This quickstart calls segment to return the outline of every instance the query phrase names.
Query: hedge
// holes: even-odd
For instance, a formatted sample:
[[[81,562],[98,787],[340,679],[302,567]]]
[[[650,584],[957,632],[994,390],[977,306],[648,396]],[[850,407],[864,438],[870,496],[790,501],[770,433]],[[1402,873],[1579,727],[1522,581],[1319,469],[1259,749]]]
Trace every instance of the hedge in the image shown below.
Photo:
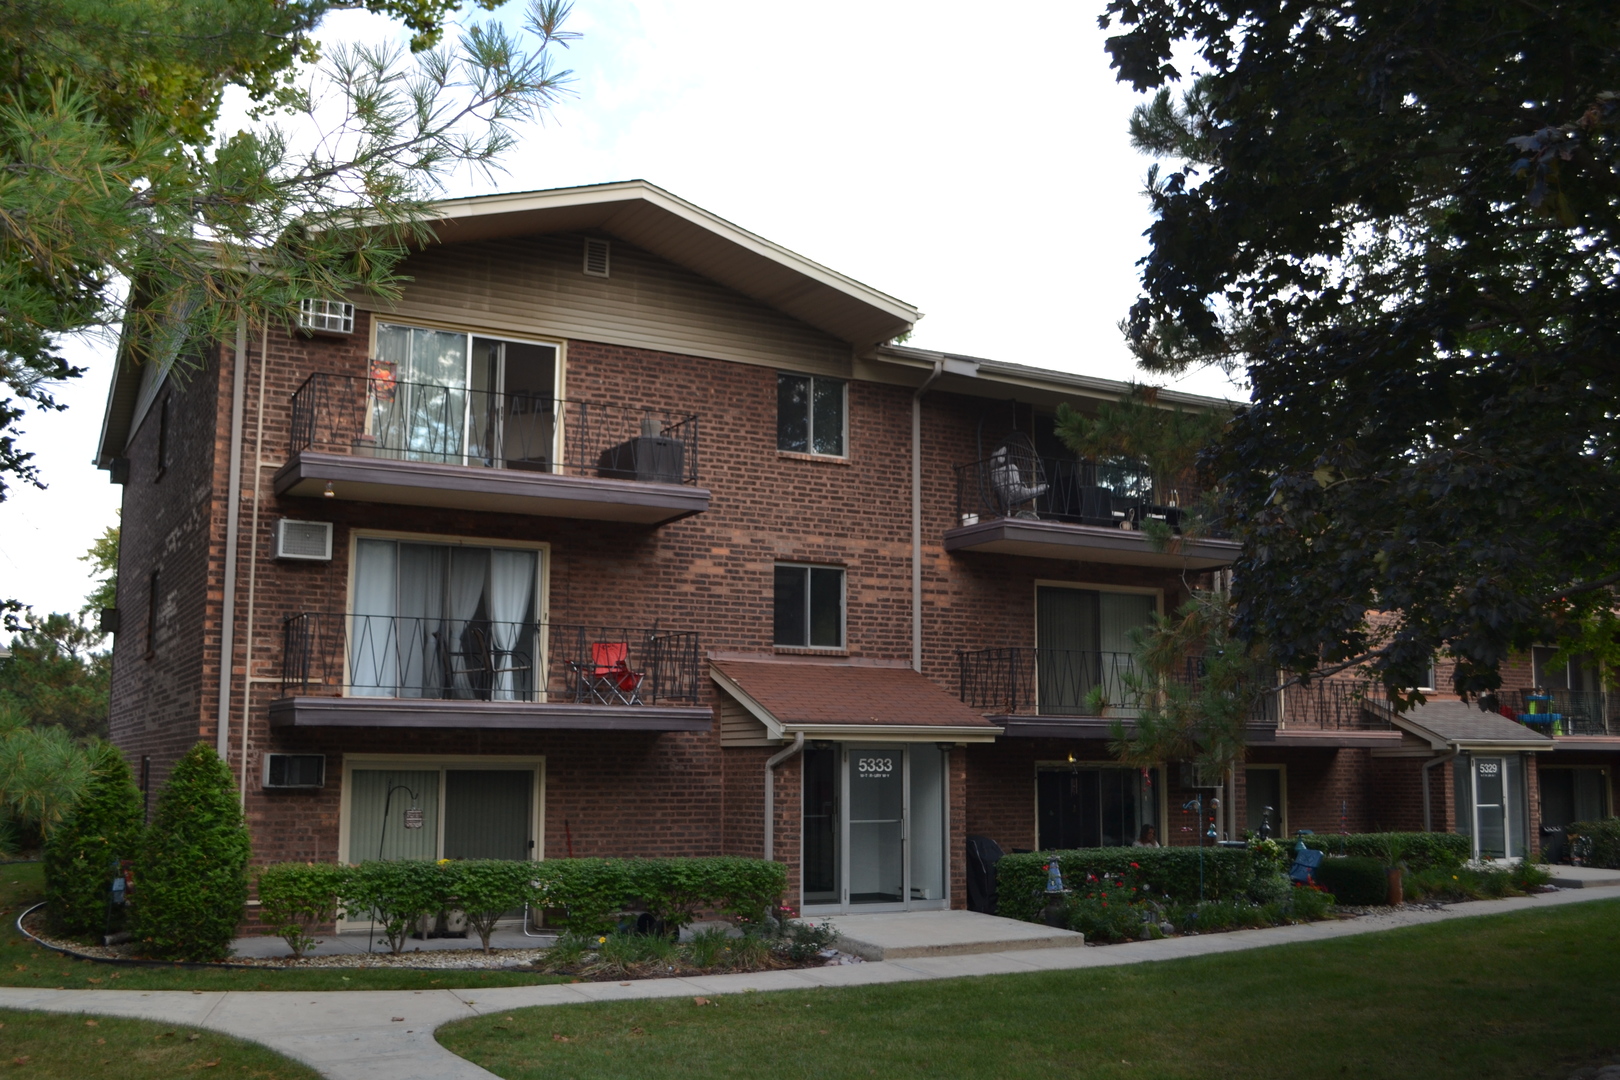
[[[1390,838],[1398,840],[1402,848],[1401,860],[1410,870],[1459,867],[1472,856],[1471,841],[1467,836],[1452,833],[1396,832],[1392,833],[1314,834],[1296,837],[1309,848],[1333,855],[1346,855],[1388,860]],[[1275,838],[1292,852],[1295,839]]]
[[[1049,862],[1056,858],[1066,885],[1073,890],[1082,886],[1088,875],[1129,875],[1171,900],[1196,903],[1200,898],[1199,848],[1158,848],[1112,847],[1005,855],[997,865],[997,915],[1039,922],[1044,905]],[[1208,847],[1202,848],[1204,899],[1238,898],[1245,896],[1253,877],[1252,858],[1248,849]]]
[[[462,910],[486,950],[497,919],[524,904],[563,912],[571,932],[596,935],[616,929],[625,911],[644,909],[671,932],[689,923],[701,910],[717,910],[742,922],[761,922],[769,915],[787,884],[784,864],[734,857],[653,859],[559,859],[536,862],[484,860],[430,862],[418,860],[377,861],[348,866],[329,864],[283,864],[264,868],[259,877],[261,920],[286,940],[297,957],[311,942],[315,927],[331,919],[336,908],[354,920],[375,919],[392,952],[399,953],[419,921],[443,910]]]
[[[1339,904],[1361,906],[1384,905],[1388,897],[1388,878],[1383,857],[1350,856],[1344,857],[1330,856],[1323,859],[1321,864],[1313,874],[1313,880],[1336,899]]]
[[[161,792],[137,862],[131,905],[132,933],[151,957],[187,961],[218,961],[229,955],[234,935],[243,915],[247,894],[246,870],[251,848],[233,776],[211,746],[200,742],[178,760]]]
[[[1571,837],[1580,836],[1590,839],[1591,849],[1586,859],[1586,865],[1612,869],[1620,869],[1620,818],[1609,818],[1597,821],[1579,822],[1566,826],[1566,834]]]
[[[42,853],[48,919],[53,931],[70,936],[91,937],[122,929],[126,907],[109,904],[110,888],[119,863],[136,859],[143,829],[141,796],[127,762],[115,747],[100,741],[90,749],[91,776],[83,797],[46,839]]]

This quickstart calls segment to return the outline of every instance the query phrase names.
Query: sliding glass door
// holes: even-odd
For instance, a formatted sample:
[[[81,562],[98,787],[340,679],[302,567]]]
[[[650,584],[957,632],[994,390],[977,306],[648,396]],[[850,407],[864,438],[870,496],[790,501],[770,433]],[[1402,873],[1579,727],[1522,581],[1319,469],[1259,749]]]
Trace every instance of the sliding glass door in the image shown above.
[[[391,764],[353,768],[347,776],[348,861],[388,860],[483,859],[526,860],[536,857],[537,768],[532,764],[508,767],[486,764],[404,767]]]
[[[1100,691],[1103,704],[1119,706],[1128,698],[1127,672],[1134,666],[1132,632],[1150,624],[1158,606],[1154,594],[1116,592],[1055,586],[1039,586],[1036,597],[1036,664],[1038,712],[1049,715],[1092,715],[1095,711],[1088,699]]]

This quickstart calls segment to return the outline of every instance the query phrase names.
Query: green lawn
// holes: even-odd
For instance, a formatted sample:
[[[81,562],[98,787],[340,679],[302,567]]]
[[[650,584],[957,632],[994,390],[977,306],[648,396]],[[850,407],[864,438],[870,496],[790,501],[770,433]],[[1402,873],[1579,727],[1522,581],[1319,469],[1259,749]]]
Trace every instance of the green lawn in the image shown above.
[[[566,981],[556,976],[514,972],[300,969],[223,969],[213,970],[120,965],[76,960],[38,946],[17,932],[17,915],[43,898],[42,870],[38,863],[0,864],[0,985],[145,990],[240,990],[307,991],[317,990],[452,989],[523,985]]]
[[[166,1080],[195,1074],[259,1080],[318,1080],[317,1072],[260,1046],[200,1029],[136,1020],[68,1014],[38,1013],[0,1009],[0,1069],[26,1076],[67,1080],[115,1076],[122,1080]]]
[[[504,1078],[685,1077],[1054,1077],[1275,1078],[1320,1077],[1483,1080],[1567,1077],[1572,1069],[1620,1050],[1620,902],[1612,901],[1454,922],[1334,941],[1110,969],[977,978],[875,987],[726,996],[703,1008],[690,999],[527,1009],[448,1025],[437,1032],[442,1044]]]

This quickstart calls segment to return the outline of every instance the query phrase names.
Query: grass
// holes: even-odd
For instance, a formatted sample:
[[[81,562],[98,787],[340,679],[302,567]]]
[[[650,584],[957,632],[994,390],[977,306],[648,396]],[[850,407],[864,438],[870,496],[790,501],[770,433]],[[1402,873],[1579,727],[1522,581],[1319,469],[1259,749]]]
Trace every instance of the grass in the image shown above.
[[[206,969],[108,964],[74,959],[36,945],[16,930],[17,914],[43,899],[42,869],[38,863],[0,864],[0,985],[84,989],[239,991],[397,990],[462,989],[552,983],[567,980],[537,972],[370,969]],[[0,1067],[8,1059],[0,1056]]]
[[[798,1078],[983,1076],[1024,1077],[1292,1078],[1301,1076],[1497,1080],[1558,1077],[1620,1049],[1620,902],[1607,901],[1395,930],[1382,934],[1127,967],[721,997],[699,1007],[692,998],[530,1009],[454,1023],[438,1030],[442,1045],[508,1080],[549,1078],[773,1076]]]
[[[138,1020],[0,1009],[0,1068],[28,1076],[66,1080],[115,1075],[121,1080],[163,1080],[195,1074],[259,1080],[318,1080],[317,1073],[266,1048],[209,1031]]]

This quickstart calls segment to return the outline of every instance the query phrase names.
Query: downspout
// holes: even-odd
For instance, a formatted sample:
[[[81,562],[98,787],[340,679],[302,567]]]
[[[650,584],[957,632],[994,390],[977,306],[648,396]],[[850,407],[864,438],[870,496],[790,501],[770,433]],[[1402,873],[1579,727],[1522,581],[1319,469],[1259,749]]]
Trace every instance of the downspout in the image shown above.
[[[796,733],[793,743],[767,760],[764,781],[764,799],[765,815],[763,825],[763,857],[765,861],[773,861],[774,854],[774,771],[782,764],[800,752],[804,746],[804,733],[801,731]]]
[[[237,551],[239,536],[239,506],[241,494],[241,462],[247,340],[246,315],[239,315],[237,321],[233,368],[228,490],[227,527],[225,546],[217,718],[216,751],[220,758],[228,761],[235,617]]]
[[[1436,766],[1456,759],[1459,755],[1460,749],[1454,745],[1449,752],[1435,757],[1424,763],[1421,770],[1424,825],[1424,833],[1432,832],[1430,781],[1430,770]]]
[[[923,667],[922,624],[922,525],[921,398],[944,371],[944,359],[936,359],[933,363],[933,370],[914,393],[912,401],[912,435],[911,448],[912,470],[911,484],[912,506],[912,580],[911,584],[912,614],[912,668],[920,673]]]
[[[255,606],[261,484],[265,465],[263,457],[264,414],[269,338],[267,322],[263,328],[260,361],[260,377],[258,382],[254,480],[254,501],[251,513],[250,550],[245,626],[244,679],[241,712],[241,737],[240,792],[241,804],[245,810],[247,783],[249,723],[253,680],[253,633]]]

